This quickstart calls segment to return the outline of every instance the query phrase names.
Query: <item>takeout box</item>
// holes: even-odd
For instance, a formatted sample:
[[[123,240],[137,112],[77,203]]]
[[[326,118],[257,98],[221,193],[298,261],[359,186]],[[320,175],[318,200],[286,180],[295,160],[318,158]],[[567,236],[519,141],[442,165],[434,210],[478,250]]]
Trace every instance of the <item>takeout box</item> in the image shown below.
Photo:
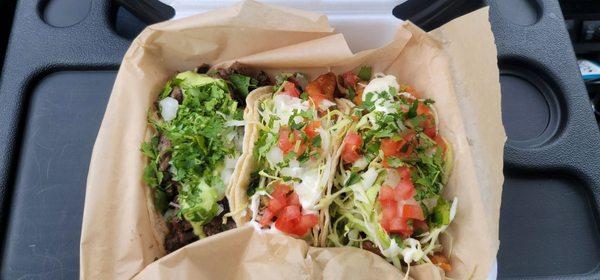
[[[458,279],[485,279],[492,265],[499,246],[498,235],[499,212],[502,186],[503,147],[506,138],[501,121],[499,76],[494,42],[488,19],[488,9],[484,8],[450,22],[428,34],[409,22],[400,24],[392,41],[376,49],[353,53],[342,35],[334,32],[324,15],[246,1],[235,6],[147,27],[133,42],[122,62],[94,148],[89,170],[81,242],[81,279],[178,279],[187,278],[210,279],[316,279],[359,278],[399,279],[404,274],[375,254],[355,248],[311,248],[304,241],[285,236],[260,233],[246,226],[195,242],[166,256],[160,240],[155,237],[152,217],[157,212],[146,201],[149,189],[141,181],[144,159],[138,148],[147,135],[146,113],[165,82],[177,72],[191,69],[203,63],[226,65],[236,60],[273,74],[285,71],[301,71],[311,77],[327,71],[342,72],[364,65],[371,65],[375,71],[395,75],[403,83],[409,84],[422,95],[435,100],[440,122],[440,132],[453,146],[455,156],[453,170],[444,194],[448,197],[458,197],[458,213],[448,230],[452,238],[452,247],[444,246],[451,258],[453,270],[448,276]],[[441,270],[432,265],[411,266],[409,276],[418,279],[444,279]]]

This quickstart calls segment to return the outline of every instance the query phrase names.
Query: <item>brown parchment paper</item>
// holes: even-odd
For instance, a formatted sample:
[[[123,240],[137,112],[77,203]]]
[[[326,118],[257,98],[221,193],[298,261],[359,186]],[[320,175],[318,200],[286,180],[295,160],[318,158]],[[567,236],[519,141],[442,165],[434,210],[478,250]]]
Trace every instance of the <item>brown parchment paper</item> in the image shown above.
[[[365,64],[372,65],[374,70],[396,75],[400,83],[410,84],[424,96],[435,100],[440,120],[440,132],[452,145],[455,153],[454,168],[445,192],[448,197],[459,197],[458,214],[449,229],[453,237],[452,251],[446,245],[454,269],[449,276],[458,279],[485,279],[494,260],[498,247],[498,222],[502,176],[502,153],[505,136],[501,121],[499,86],[496,53],[486,8],[457,19],[428,34],[409,23],[401,25],[393,41],[381,48],[352,54],[342,35],[333,33],[325,16],[246,1],[233,7],[148,27],[134,41],[123,59],[94,148],[89,170],[80,249],[80,278],[87,279],[196,279],[397,279],[404,275],[375,254],[353,248],[310,248],[302,241],[290,237],[256,232],[250,227],[243,227],[198,241],[166,256],[153,232],[153,209],[147,205],[145,199],[148,189],[141,181],[144,160],[138,149],[146,134],[146,112],[165,82],[178,71],[188,70],[203,63],[227,64],[237,60],[272,73],[288,70],[301,71],[312,76],[330,70],[338,73]],[[443,279],[443,272],[431,265],[411,266],[410,276],[417,279]]]

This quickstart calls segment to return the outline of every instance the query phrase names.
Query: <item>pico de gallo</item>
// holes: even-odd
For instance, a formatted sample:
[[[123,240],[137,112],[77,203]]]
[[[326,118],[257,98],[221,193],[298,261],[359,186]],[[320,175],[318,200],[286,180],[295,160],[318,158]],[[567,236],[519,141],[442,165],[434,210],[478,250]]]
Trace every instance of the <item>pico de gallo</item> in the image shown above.
[[[400,86],[394,76],[379,74],[372,78],[370,68],[364,66],[358,73],[346,72],[339,76],[339,83],[347,97],[355,103],[351,116],[355,121],[346,134],[342,144],[339,165],[334,178],[333,201],[330,210],[331,221],[328,238],[328,246],[353,246],[371,251],[385,258],[399,268],[422,263],[434,263],[444,270],[451,271],[450,263],[443,253],[439,238],[453,219],[456,211],[457,201],[444,198],[441,194],[448,177],[451,164],[451,148],[439,133],[437,114],[432,100],[422,98],[409,86]]]
[[[304,238],[315,246],[318,242],[319,226],[322,220],[321,211],[328,206],[321,203],[321,199],[331,183],[334,166],[332,160],[335,143],[341,142],[345,130],[352,121],[338,110],[334,98],[337,86],[335,74],[329,73],[321,75],[309,83],[301,73],[285,73],[277,76],[273,95],[260,101],[258,107],[258,138],[254,147],[254,157],[257,165],[252,174],[248,191],[253,224],[263,229],[273,229],[298,238]]]

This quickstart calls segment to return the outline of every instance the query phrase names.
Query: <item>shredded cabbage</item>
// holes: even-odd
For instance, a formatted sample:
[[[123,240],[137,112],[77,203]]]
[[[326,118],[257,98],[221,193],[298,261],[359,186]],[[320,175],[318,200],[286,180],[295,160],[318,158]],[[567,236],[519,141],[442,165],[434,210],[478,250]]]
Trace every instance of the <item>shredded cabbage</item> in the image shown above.
[[[409,116],[411,110],[416,110],[415,98],[405,91],[395,95],[396,88],[389,86],[389,92],[383,91],[369,97],[366,89],[363,95],[363,105],[354,108],[353,114],[361,117],[350,129],[358,133],[363,140],[362,152],[363,157],[351,165],[346,165],[340,160],[334,179],[334,190],[322,201],[331,201],[330,211],[331,221],[327,241],[329,246],[351,246],[363,248],[364,242],[370,242],[376,246],[389,262],[401,269],[412,264],[431,262],[427,256],[440,251],[439,235],[444,232],[456,214],[457,198],[451,203],[441,197],[441,192],[449,174],[451,166],[451,151],[444,155],[434,140],[421,132],[417,131],[420,143],[416,150],[418,157],[412,160],[389,163],[398,166],[408,166],[414,170],[413,181],[416,187],[415,199],[421,203],[429,228],[426,232],[406,238],[386,232],[380,223],[382,215],[381,206],[377,198],[383,184],[392,182],[394,178],[388,178],[396,171],[385,167],[383,154],[378,145],[380,138],[390,138],[415,126],[419,116]],[[417,99],[433,110],[437,126],[437,114],[429,100]],[[382,82],[373,87],[381,91],[386,85]]]

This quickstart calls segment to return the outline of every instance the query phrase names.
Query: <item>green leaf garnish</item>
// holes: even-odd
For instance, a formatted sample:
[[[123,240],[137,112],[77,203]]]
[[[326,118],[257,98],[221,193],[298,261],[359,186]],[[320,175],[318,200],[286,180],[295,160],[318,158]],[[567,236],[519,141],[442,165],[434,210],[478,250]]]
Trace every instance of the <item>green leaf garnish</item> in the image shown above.
[[[362,80],[365,81],[369,81],[372,75],[372,70],[371,66],[362,66],[359,71],[358,73],[358,77]]]

